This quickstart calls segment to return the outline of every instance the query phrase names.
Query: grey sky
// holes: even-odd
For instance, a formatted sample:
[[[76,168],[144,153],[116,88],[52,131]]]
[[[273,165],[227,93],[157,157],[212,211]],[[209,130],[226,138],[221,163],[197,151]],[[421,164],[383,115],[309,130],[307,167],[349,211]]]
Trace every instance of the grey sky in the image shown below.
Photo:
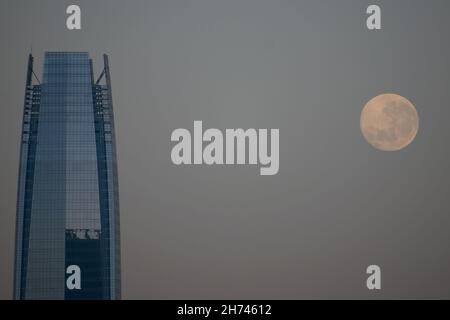
[[[82,31],[65,30],[65,8],[74,1],[42,1],[5,0],[0,3],[0,100],[0,149],[2,153],[0,192],[0,299],[12,297],[15,214],[19,144],[27,55],[32,44],[38,76],[41,71],[44,51],[89,51],[98,70],[103,52],[110,56],[117,136],[121,211],[123,298],[235,298],[450,298],[450,211],[449,124],[450,48],[448,39],[450,2],[442,0],[375,1],[382,7],[382,31],[370,32],[365,27],[365,8],[374,1],[340,0],[274,1],[262,0],[76,1],[82,8]],[[260,176],[256,166],[175,166],[170,162],[171,132],[178,127],[192,129],[194,120],[202,120],[205,128],[280,128],[280,172],[274,176]],[[386,91],[406,96],[417,108],[420,118],[419,136],[407,149],[396,153],[378,152],[364,141],[359,128],[359,115],[367,100]],[[372,263],[382,266],[382,292],[369,292],[365,286],[365,268]]]

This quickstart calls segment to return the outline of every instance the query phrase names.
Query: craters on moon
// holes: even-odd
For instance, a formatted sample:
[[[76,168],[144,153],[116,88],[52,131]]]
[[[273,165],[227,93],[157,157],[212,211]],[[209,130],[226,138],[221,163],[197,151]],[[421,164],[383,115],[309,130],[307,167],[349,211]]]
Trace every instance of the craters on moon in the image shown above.
[[[367,142],[377,149],[384,151],[398,151],[408,146],[414,139],[418,133],[419,125],[419,116],[413,104],[405,98],[396,94],[382,94],[370,100],[365,106],[362,111],[360,121],[360,125],[362,133]]]

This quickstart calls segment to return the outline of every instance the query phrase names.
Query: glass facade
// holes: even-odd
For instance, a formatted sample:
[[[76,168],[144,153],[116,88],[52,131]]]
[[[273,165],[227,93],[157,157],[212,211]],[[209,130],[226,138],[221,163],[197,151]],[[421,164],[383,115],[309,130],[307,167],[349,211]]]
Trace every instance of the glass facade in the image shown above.
[[[114,122],[108,55],[104,55],[104,68],[98,80],[94,81],[92,61],[86,52],[46,52],[42,83],[33,84],[33,57],[29,55],[25,95],[19,176],[17,211],[15,273],[15,299],[120,299],[121,292],[120,279],[120,240],[117,166],[115,145]],[[71,274],[66,272],[69,266],[77,266],[80,270],[81,288],[73,288],[66,283]]]

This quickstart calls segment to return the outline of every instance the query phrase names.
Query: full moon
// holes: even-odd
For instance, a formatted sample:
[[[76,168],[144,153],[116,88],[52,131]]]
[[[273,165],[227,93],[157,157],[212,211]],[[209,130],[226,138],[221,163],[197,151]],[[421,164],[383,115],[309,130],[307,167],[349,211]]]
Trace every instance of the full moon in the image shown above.
[[[377,149],[384,151],[398,151],[408,146],[414,139],[418,133],[419,123],[419,116],[413,104],[408,100],[400,95],[392,94],[382,94],[369,101],[362,110],[360,121],[360,125],[362,133],[367,142]]]

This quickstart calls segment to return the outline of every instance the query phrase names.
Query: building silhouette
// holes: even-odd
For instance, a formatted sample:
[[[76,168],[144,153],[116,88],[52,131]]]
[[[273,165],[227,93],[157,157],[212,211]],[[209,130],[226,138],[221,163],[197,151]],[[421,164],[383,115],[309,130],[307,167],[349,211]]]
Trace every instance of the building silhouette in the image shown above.
[[[45,56],[42,83],[33,71],[33,56],[29,54],[26,82],[22,132],[17,205],[15,272],[14,279],[14,299],[121,299],[120,240],[118,182],[111,83],[108,56],[104,55],[104,65],[98,79],[94,78],[93,64],[87,52],[46,52]],[[73,265],[79,268],[78,278],[72,278]],[[76,288],[67,284],[80,279],[80,286]]]

